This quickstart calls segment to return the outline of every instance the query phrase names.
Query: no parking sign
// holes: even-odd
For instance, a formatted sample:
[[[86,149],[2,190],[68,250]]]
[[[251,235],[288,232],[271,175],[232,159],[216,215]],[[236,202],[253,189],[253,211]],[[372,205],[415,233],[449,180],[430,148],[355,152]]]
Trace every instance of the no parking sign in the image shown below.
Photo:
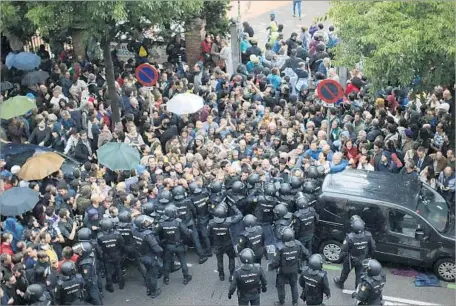
[[[153,66],[149,64],[140,64],[136,69],[136,78],[141,85],[146,86],[154,86],[158,80],[159,77],[159,73],[157,69]]]
[[[338,101],[343,95],[343,89],[341,85],[336,81],[334,80],[327,79],[320,82],[317,87],[317,93],[319,98],[325,102],[332,104]]]

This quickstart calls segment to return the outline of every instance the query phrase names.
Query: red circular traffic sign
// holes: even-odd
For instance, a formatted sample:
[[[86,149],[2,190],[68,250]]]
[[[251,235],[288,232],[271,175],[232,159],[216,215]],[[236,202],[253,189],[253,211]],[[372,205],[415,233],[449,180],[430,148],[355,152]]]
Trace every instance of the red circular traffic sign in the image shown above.
[[[136,78],[141,85],[146,86],[151,86],[155,85],[158,80],[159,76],[159,73],[157,69],[153,66],[149,64],[145,63],[140,65],[136,68]]]
[[[329,79],[325,79],[327,80],[323,80],[318,84],[317,89],[317,93],[320,99],[324,101],[325,102],[333,104],[334,103],[338,101],[344,95],[342,86],[337,82],[337,81]]]

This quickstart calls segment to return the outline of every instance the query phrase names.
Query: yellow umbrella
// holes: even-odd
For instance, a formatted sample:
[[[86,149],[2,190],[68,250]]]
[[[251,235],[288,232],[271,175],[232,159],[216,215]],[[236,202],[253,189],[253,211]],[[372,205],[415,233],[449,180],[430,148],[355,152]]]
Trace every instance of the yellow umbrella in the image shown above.
[[[56,153],[52,152],[45,152],[38,155],[36,155],[28,159],[19,172],[18,177],[24,180],[30,181],[31,180],[40,180],[59,170],[62,165],[65,159]]]

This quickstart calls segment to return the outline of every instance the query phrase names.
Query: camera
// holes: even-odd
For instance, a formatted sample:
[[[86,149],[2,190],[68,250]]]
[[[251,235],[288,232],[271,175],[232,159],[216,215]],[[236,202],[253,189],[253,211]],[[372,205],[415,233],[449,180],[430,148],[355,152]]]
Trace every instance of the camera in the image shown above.
[[[83,227],[84,226],[83,223],[83,216],[81,215],[76,215],[74,218],[74,222],[76,223],[76,227],[79,228]]]

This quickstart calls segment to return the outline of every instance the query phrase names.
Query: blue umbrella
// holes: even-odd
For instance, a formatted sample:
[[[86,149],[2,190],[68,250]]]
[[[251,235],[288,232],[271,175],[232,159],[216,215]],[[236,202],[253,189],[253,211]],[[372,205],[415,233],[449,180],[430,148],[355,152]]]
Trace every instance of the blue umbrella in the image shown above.
[[[97,155],[99,163],[114,171],[117,170],[130,170],[135,168],[140,162],[140,155],[137,149],[128,145],[128,144],[123,143],[110,142],[100,147],[97,151]]]
[[[41,62],[41,58],[37,55],[33,53],[27,52],[21,52],[17,54],[11,52],[7,55],[5,63],[9,70],[13,67],[19,70],[29,71],[34,70],[39,67],[39,66]]]
[[[0,195],[0,211],[1,215],[6,216],[13,216],[20,215],[33,209],[39,200],[39,196],[37,192],[29,188],[25,187],[13,187]]]

